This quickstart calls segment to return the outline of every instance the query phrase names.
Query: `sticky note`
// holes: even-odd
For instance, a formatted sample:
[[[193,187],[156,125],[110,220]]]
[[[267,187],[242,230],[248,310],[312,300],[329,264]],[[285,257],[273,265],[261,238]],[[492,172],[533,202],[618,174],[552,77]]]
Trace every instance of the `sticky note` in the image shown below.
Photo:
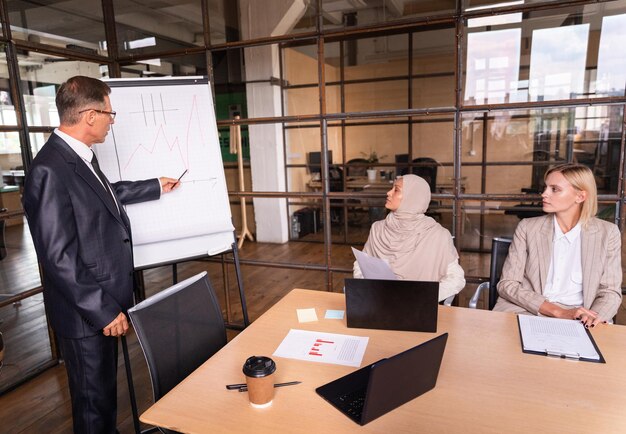
[[[297,311],[298,320],[300,323],[318,321],[318,320],[315,309],[313,308],[310,308],[306,309],[299,309],[295,310]]]
[[[343,319],[344,317],[344,311],[342,310],[326,310],[325,319]]]

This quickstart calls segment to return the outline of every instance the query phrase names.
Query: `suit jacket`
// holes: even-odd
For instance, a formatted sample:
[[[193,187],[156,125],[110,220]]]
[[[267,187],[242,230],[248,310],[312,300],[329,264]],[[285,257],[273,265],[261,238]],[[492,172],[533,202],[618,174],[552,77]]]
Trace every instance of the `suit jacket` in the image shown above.
[[[540,305],[547,299],[542,295],[546,284],[553,250],[554,218],[552,214],[540,217],[524,219],[519,223],[502,271],[501,279],[498,285],[499,299],[493,310],[519,312],[527,311],[537,316]],[[596,311],[603,320],[611,319],[616,313],[622,301],[621,288],[622,277],[621,258],[621,235],[616,225],[593,217],[581,231],[581,253],[583,280],[583,307]]]
[[[26,179],[23,197],[24,207],[38,258],[43,270],[43,289],[45,305],[49,320],[56,333],[66,338],[78,338],[96,335],[121,312],[125,312],[133,304],[133,262],[130,223],[122,205],[157,199],[161,196],[159,179],[134,182],[124,181],[109,185],[115,193],[119,212],[98,179],[80,157],[57,134],[52,134],[33,162]]]

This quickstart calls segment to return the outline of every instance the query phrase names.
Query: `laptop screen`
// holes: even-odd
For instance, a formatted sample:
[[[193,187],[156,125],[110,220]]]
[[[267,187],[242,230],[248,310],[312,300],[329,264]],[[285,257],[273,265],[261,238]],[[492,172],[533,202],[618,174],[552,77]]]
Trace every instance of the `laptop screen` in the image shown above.
[[[363,328],[428,332],[436,332],[437,328],[439,282],[397,280],[345,279],[345,286],[347,326],[351,328]]]

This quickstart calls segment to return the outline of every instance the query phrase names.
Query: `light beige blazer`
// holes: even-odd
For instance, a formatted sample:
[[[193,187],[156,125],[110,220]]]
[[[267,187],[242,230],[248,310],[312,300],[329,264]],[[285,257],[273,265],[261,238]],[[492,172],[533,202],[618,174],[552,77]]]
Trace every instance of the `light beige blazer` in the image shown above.
[[[547,281],[553,248],[554,222],[553,214],[539,217],[524,219],[518,224],[508,256],[503,267],[501,279],[498,285],[499,298],[494,310],[510,312],[538,314],[539,307],[546,299],[542,294]],[[608,320],[615,315],[622,301],[621,288],[622,277],[621,256],[621,236],[617,225],[593,217],[581,231],[581,254],[583,278],[583,307],[596,311],[601,319]]]

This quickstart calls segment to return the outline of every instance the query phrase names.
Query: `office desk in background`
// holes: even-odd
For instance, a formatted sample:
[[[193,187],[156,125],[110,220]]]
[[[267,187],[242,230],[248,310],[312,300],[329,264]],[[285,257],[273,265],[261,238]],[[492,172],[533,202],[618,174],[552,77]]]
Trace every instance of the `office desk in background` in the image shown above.
[[[345,185],[346,190],[361,190],[365,189],[380,190],[384,192],[390,190],[394,180],[382,179],[378,176],[375,181],[371,181],[365,176],[357,176],[355,177],[347,177]],[[308,188],[315,191],[317,190],[321,190],[322,186],[321,180],[310,180],[307,184]]]
[[[323,320],[326,309],[345,309],[344,294],[296,289],[292,291],[140,417],[142,421],[189,433],[418,433],[520,433],[537,432],[626,433],[626,413],[623,401],[626,385],[626,327],[611,325],[598,326],[591,332],[608,363],[602,364],[572,361],[522,353],[515,314],[440,306],[437,334],[357,329],[347,329],[345,320]],[[276,382],[300,380],[303,384],[276,389],[273,405],[266,409],[255,409],[249,406],[247,394],[225,390],[225,384],[244,382],[242,363],[250,355],[271,355],[291,328],[371,337],[361,366],[398,353],[446,331],[449,336],[436,388],[361,428],[315,394],[315,388],[355,370],[349,367],[277,358]],[[315,307],[320,321],[300,324],[297,320],[296,309]]]

